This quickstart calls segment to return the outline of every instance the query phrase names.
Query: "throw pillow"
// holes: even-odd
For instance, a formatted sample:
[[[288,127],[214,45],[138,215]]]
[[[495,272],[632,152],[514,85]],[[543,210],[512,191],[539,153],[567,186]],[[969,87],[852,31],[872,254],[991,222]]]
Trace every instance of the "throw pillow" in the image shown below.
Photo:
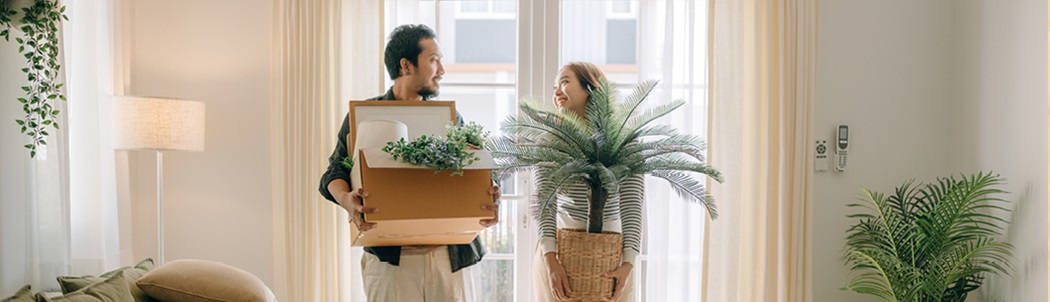
[[[63,276],[57,278],[63,294],[67,294],[88,286],[102,281],[120,272],[124,272],[124,279],[128,282],[130,292],[136,302],[152,302],[156,301],[140,290],[135,284],[138,279],[154,268],[154,261],[150,258],[146,258],[138,263],[133,267],[124,267],[105,273],[98,277],[90,276],[75,277]]]
[[[101,282],[90,285],[81,289],[59,297],[51,298],[46,297],[43,293],[38,293],[36,297],[37,301],[44,302],[48,302],[52,301],[59,302],[133,302],[134,300],[130,293],[129,288],[122,271],[115,274]]]
[[[276,301],[275,295],[259,278],[245,271],[222,263],[203,260],[177,260],[165,264],[149,272],[138,281],[137,285],[150,296],[161,301],[200,302],[271,302]]]
[[[4,299],[0,302],[34,302],[36,301],[34,297],[31,292],[31,285],[25,285],[12,296]]]

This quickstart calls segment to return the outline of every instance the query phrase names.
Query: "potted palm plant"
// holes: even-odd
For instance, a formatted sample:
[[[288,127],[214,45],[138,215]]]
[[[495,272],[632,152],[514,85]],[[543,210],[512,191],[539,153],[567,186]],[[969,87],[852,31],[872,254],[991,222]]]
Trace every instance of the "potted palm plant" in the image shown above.
[[[712,217],[716,217],[717,213],[701,181],[694,177],[696,172],[721,182],[720,172],[706,164],[703,153],[704,144],[698,136],[681,133],[667,125],[649,125],[655,120],[682,106],[684,101],[678,100],[643,110],[641,106],[658,82],[652,81],[642,83],[624,101],[617,101],[617,91],[611,83],[603,80],[592,92],[586,105],[585,117],[556,108],[549,103],[530,99],[523,100],[516,115],[504,121],[501,128],[505,134],[490,140],[489,148],[502,173],[524,170],[533,170],[537,178],[548,180],[538,184],[538,214],[541,219],[553,217],[557,209],[556,202],[559,191],[583,183],[589,190],[588,227],[580,242],[601,242],[606,240],[587,237],[602,237],[604,211],[611,194],[619,191],[621,181],[631,176],[648,175],[667,180],[678,194],[705,206]],[[566,265],[575,298],[604,298],[611,294],[611,286],[599,286],[594,291],[575,281],[572,265]],[[602,251],[582,251],[578,254],[592,260],[594,255],[618,255],[622,245],[611,244],[595,249],[614,249]],[[611,261],[598,261],[590,266],[593,274],[610,271],[621,262],[618,258]],[[563,230],[559,230],[558,247],[575,245],[563,239],[581,236],[562,237]],[[580,261],[571,259],[574,255],[558,252],[562,263]],[[606,284],[612,284],[612,280],[607,278]]]
[[[1008,243],[996,241],[994,237],[1000,235],[1006,221],[988,212],[993,211],[1009,211],[1002,205],[1007,202],[995,195],[1006,192],[996,187],[1006,182],[1001,176],[983,172],[975,175],[937,179],[936,183],[914,185],[910,180],[898,188],[889,196],[862,188],[865,202],[847,205],[865,211],[847,216],[861,220],[847,231],[845,261],[855,275],[844,289],[875,296],[887,301],[948,302],[963,302],[970,292],[981,286],[986,273],[1007,274],[1013,247]]]

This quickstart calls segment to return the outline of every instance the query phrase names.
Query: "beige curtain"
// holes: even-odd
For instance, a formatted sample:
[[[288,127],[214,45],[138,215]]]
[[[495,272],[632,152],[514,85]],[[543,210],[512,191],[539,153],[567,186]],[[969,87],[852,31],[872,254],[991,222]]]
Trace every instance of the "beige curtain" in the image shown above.
[[[711,191],[718,202],[720,218],[709,223],[706,248],[704,292],[707,301],[810,301],[810,214],[812,171],[810,147],[816,63],[818,0],[711,0],[709,36],[710,62],[710,161],[727,175],[724,184],[711,184]]]
[[[360,261],[361,248],[350,248],[348,218],[344,210],[320,196],[317,190],[320,177],[327,167],[327,160],[335,145],[340,124],[347,112],[349,100],[366,98],[383,93],[382,81],[385,74],[382,65],[383,34],[382,28],[383,0],[276,0],[274,4],[274,98],[271,103],[273,182],[276,285],[274,289],[280,301],[365,301],[361,287]]]
[[[339,65],[340,2],[320,0],[279,0],[274,2],[274,95],[272,102],[272,147],[274,204],[276,273],[275,291],[281,301],[340,301],[339,269],[343,264],[341,254],[348,253],[348,248],[343,248],[340,228],[346,227],[346,216],[340,209],[321,197],[317,191],[318,180],[326,168],[327,158],[333,147],[338,129]]]

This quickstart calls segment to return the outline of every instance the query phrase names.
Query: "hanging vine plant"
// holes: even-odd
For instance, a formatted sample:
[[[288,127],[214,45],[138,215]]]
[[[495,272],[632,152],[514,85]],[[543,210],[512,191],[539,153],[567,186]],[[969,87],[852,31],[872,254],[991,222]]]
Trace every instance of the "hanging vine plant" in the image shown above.
[[[60,22],[69,18],[64,14],[65,6],[60,4],[60,0],[29,0],[33,2],[21,8],[16,7],[15,0],[0,0],[0,35],[8,42],[16,29],[22,32],[24,36],[14,38],[18,45],[18,50],[26,59],[26,66],[20,70],[26,75],[27,85],[20,88],[27,94],[17,100],[22,104],[25,118],[15,120],[22,132],[31,138],[31,143],[25,145],[33,159],[36,155],[39,147],[47,144],[46,139],[49,134],[47,128],[59,129],[58,116],[60,112],[55,104],[58,100],[65,101],[67,97],[62,93],[63,83],[58,83],[60,71],[58,35]],[[20,9],[22,14],[15,24]]]

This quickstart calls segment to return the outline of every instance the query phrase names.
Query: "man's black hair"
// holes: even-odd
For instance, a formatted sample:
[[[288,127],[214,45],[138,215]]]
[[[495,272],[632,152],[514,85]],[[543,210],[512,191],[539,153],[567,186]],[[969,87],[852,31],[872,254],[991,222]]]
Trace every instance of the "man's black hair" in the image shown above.
[[[392,80],[400,77],[400,66],[399,62],[401,58],[406,58],[414,66],[418,66],[418,58],[423,49],[420,41],[427,38],[433,39],[437,36],[430,28],[422,24],[407,24],[396,27],[390,36],[385,50],[384,61],[389,75]]]

